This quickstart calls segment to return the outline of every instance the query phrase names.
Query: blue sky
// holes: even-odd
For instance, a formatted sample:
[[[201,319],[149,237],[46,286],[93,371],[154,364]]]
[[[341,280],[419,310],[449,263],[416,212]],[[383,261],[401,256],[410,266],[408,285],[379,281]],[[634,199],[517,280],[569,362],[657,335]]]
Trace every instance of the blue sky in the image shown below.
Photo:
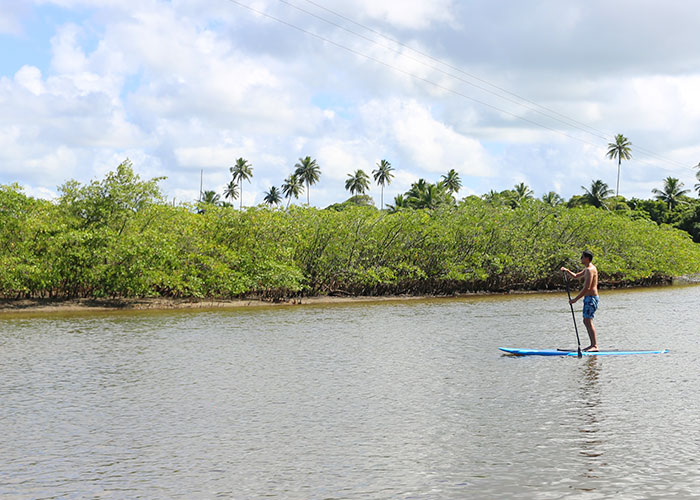
[[[693,167],[700,162],[700,59],[699,14],[691,2],[616,1],[459,2],[455,0],[368,0],[316,2],[305,0],[0,0],[0,184],[19,183],[31,195],[52,198],[61,184],[72,178],[84,182],[101,177],[128,156],[142,177],[168,176],[161,186],[169,198],[189,202],[198,196],[200,171],[204,171],[204,188],[222,192],[230,176],[228,168],[241,156],[253,163],[254,177],[244,188],[244,205],[260,203],[267,188],[280,185],[301,156],[313,156],[322,167],[321,181],[311,189],[311,204],[321,207],[348,198],[343,181],[354,169],[372,170],[380,159],[389,159],[397,175],[384,194],[389,201],[421,177],[434,181],[453,167],[461,174],[464,186],[459,196],[505,189],[524,181],[539,196],[553,189],[568,198],[598,178],[615,187],[616,163],[605,158],[606,145],[616,133],[623,133],[633,142],[633,159],[623,164],[621,195],[648,198],[667,176],[678,177],[689,188],[696,182]],[[379,187],[369,193],[379,202]]]
[[[11,76],[23,66],[27,64],[31,64],[44,70],[48,69],[51,61],[50,44],[52,38],[60,26],[70,23],[89,27],[89,13],[84,9],[68,9],[49,4],[35,7],[28,3],[3,0],[0,4],[4,9],[14,2],[16,6],[15,15],[10,17],[7,13],[13,10],[6,11],[4,15],[8,17],[8,21],[2,25],[7,29],[0,31],[0,40],[3,56],[0,60],[0,75]],[[80,41],[86,48],[91,40],[87,40],[90,31],[86,29],[84,39]]]

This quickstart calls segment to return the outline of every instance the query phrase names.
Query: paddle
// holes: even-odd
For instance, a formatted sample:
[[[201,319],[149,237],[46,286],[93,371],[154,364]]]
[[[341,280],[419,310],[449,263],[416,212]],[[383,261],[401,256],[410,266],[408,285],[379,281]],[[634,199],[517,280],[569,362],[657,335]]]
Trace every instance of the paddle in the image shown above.
[[[573,306],[570,301],[571,301],[570,291],[569,284],[568,275],[564,270],[565,281],[567,293],[568,297],[575,329],[576,333],[578,347],[577,356],[578,358],[582,358],[582,353],[580,344],[580,340],[577,327]]]

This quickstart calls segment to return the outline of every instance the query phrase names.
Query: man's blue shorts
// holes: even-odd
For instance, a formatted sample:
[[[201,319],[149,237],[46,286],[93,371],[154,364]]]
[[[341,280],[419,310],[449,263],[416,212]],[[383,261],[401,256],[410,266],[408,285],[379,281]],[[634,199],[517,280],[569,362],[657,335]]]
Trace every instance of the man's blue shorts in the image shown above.
[[[593,319],[598,308],[599,302],[599,296],[584,296],[583,317],[585,319]]]

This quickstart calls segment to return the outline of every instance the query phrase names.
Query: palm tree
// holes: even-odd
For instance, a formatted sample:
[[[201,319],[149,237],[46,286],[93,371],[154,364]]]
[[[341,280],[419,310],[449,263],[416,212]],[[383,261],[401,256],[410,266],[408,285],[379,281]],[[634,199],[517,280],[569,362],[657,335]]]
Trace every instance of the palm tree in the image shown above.
[[[296,174],[292,174],[286,179],[282,185],[282,193],[288,200],[287,209],[291,201],[292,195],[296,200],[303,191],[303,185],[301,180]]]
[[[496,202],[501,197],[499,193],[492,189],[487,193],[483,195],[482,194],[482,199],[487,202],[492,204]]]
[[[363,170],[359,169],[353,174],[348,174],[348,178],[345,183],[345,189],[350,191],[351,195],[358,194],[364,194],[369,187],[369,177]]]
[[[515,192],[520,199],[533,199],[534,192],[528,186],[521,182],[521,183],[515,185],[514,188]]]
[[[417,200],[413,200],[417,208],[422,208],[433,209],[440,205],[444,200],[444,194],[448,192],[441,186],[433,184],[428,184],[426,188],[420,194]]]
[[[447,174],[442,176],[442,184],[450,194],[457,193],[461,189],[462,185],[461,180],[458,173],[452,168]]]
[[[264,202],[270,205],[277,205],[282,201],[282,196],[279,190],[274,186],[272,186],[269,191],[265,193],[264,198]]]
[[[209,205],[217,206],[220,205],[220,196],[216,192],[212,190],[208,190],[201,193],[200,198],[197,205],[197,214],[204,214],[207,210],[206,206]]]
[[[587,203],[598,208],[604,207],[607,208],[606,202],[612,194],[612,190],[608,186],[608,185],[601,180],[596,180],[592,182],[590,190],[581,185],[581,187],[585,192],[585,198]]]
[[[405,202],[407,206],[417,209],[425,208],[432,209],[447,203],[454,203],[454,200],[445,187],[442,182],[435,184],[429,183],[424,179],[420,179],[414,183],[405,195]]]
[[[700,162],[693,168],[697,168],[699,169],[697,173],[696,174],[696,178],[697,178],[699,182],[700,180]],[[698,192],[698,196],[700,196],[700,182],[698,184],[695,184],[694,189]]]
[[[563,200],[560,195],[553,191],[551,191],[546,194],[542,196],[542,201],[546,204],[552,206],[557,206],[563,203]]]
[[[224,197],[227,199],[231,199],[233,200],[238,199],[239,194],[238,187],[234,180],[231,180],[228,184],[224,192]]]
[[[413,183],[408,192],[407,190],[406,197],[407,199],[412,198],[419,198],[421,193],[427,189],[428,183],[425,179],[421,178],[418,181]]]
[[[394,213],[401,209],[408,208],[408,204],[403,194],[397,194],[394,199],[394,205],[388,205],[389,212]]]
[[[616,190],[616,196],[619,196],[619,184],[621,163],[622,159],[628,160],[631,159],[631,149],[632,143],[625,137],[621,134],[617,134],[615,137],[615,143],[608,143],[608,150],[606,156],[610,159],[618,159],[618,168]]]
[[[673,210],[679,203],[684,203],[680,198],[691,190],[683,189],[684,184],[677,179],[669,176],[664,181],[664,189],[660,190],[655,188],[651,191],[655,195],[656,199],[667,203],[669,210]]]
[[[219,205],[218,204],[220,200],[220,197],[215,191],[211,190],[212,191],[204,191],[201,202],[205,204]]]
[[[248,180],[249,182],[252,177],[252,165],[242,158],[238,158],[234,166],[229,168],[233,176],[233,182],[238,182],[240,189],[240,207],[242,210],[242,184],[243,180]]]
[[[514,188],[510,202],[511,207],[514,208],[521,206],[525,201],[533,198],[534,193],[528,186],[521,182],[513,187]]]
[[[381,203],[380,207],[383,209],[384,206],[383,201],[383,194],[384,186],[390,184],[391,180],[394,176],[390,171],[394,170],[390,163],[387,160],[383,159],[377,164],[378,169],[372,171],[374,179],[381,187]]]
[[[295,164],[295,175],[298,176],[301,181],[306,183],[307,197],[307,205],[310,205],[309,196],[310,185],[316,184],[320,178],[320,168],[317,164],[315,159],[313,160],[308,156],[304,158],[299,158],[299,163]]]

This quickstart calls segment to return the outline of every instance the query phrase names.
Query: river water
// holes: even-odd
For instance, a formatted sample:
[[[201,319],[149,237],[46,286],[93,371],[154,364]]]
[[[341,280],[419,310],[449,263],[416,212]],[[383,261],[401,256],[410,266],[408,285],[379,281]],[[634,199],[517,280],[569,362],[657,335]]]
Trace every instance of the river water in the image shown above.
[[[520,358],[502,355],[497,347],[576,348],[572,318],[565,294],[547,294],[209,311],[121,312],[0,317],[0,499],[87,498],[296,498],[300,499],[381,498],[447,498],[600,499],[700,498],[700,286],[604,292],[596,320],[601,348],[670,349],[670,354],[595,358]]]

